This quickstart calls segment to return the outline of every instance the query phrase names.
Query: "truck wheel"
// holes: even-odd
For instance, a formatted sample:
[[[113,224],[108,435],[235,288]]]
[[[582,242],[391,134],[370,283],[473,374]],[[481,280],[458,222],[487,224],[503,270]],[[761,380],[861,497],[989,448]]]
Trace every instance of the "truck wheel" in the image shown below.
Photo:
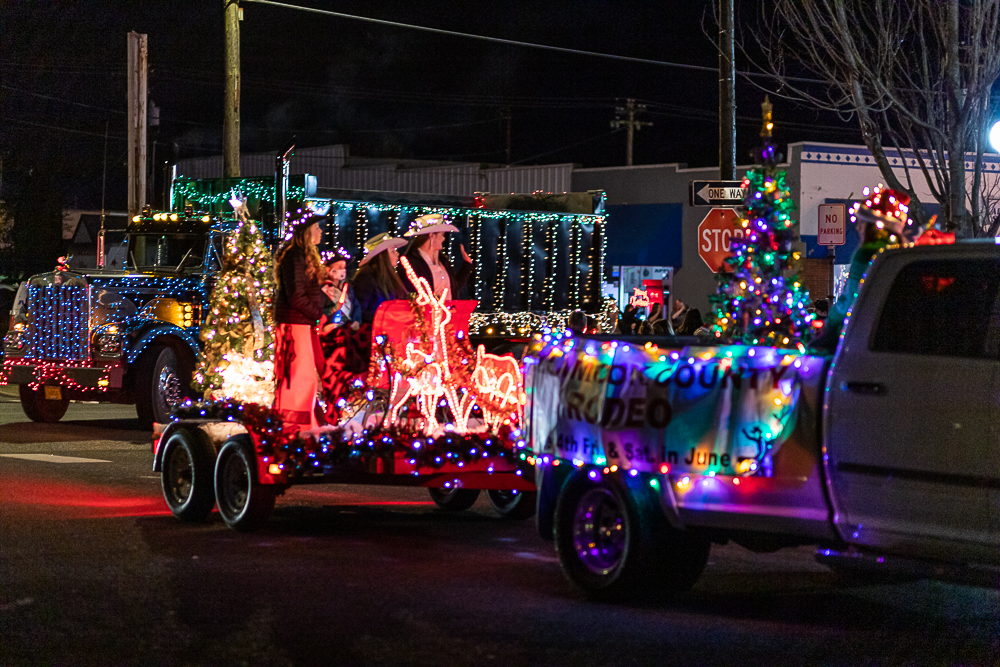
[[[491,506],[503,519],[526,520],[534,516],[536,504],[536,493],[514,490],[488,490],[488,498]]]
[[[19,395],[22,408],[26,416],[34,422],[45,423],[54,423],[59,421],[66,413],[69,403],[69,399],[65,397],[65,390],[60,389],[62,397],[58,399],[47,399],[45,395],[45,387],[33,389],[28,385],[22,384],[19,388]]]
[[[451,489],[431,488],[429,490],[431,498],[440,509],[448,511],[462,511],[470,508],[474,505],[480,494],[480,489],[463,489],[455,488]]]
[[[168,506],[175,517],[184,522],[201,522],[207,518],[215,502],[213,483],[213,463],[214,453],[211,449],[197,433],[192,433],[185,429],[178,429],[171,434],[165,444],[161,465],[161,478],[163,493]]]
[[[219,453],[215,468],[215,497],[219,512],[229,527],[242,532],[253,531],[265,524],[273,509],[277,495],[273,486],[260,484],[258,480],[256,456],[250,444],[243,439],[232,438],[226,441]]]
[[[694,585],[707,563],[710,544],[704,537],[670,528],[654,499],[650,499],[643,488],[629,489],[608,477],[596,482],[582,476],[569,482],[560,495],[555,515],[555,543],[563,570],[572,583],[593,599],[602,601],[640,599],[663,600]]]
[[[136,409],[140,421],[145,428],[152,429],[154,423],[165,423],[169,421],[172,409],[184,399],[185,393],[184,382],[181,377],[181,370],[175,353],[171,348],[163,346],[151,346],[139,360],[136,371]]]

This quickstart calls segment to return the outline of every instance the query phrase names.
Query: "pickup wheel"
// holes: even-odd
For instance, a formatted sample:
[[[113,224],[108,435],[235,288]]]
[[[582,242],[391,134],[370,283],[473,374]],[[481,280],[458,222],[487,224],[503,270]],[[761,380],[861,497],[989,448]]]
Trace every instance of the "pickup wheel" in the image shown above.
[[[137,415],[144,428],[152,429],[154,423],[165,423],[170,420],[171,410],[185,398],[185,388],[180,365],[175,353],[171,348],[163,346],[152,346],[140,357],[136,370],[135,394]]]
[[[258,481],[256,455],[247,438],[232,438],[227,440],[220,451],[215,468],[215,497],[219,512],[228,526],[238,531],[245,532],[253,531],[264,525],[269,517],[274,507],[277,493],[273,485],[263,485]]]
[[[44,386],[33,390],[29,385],[21,384],[19,388],[19,395],[22,408],[26,416],[34,422],[45,423],[54,423],[60,421],[68,409],[69,399],[65,397],[65,391],[60,388],[60,399],[46,398]]]
[[[488,498],[491,506],[503,519],[524,520],[534,517],[536,505],[536,493],[514,490],[488,490]]]
[[[697,581],[707,562],[710,542],[701,536],[670,528],[655,498],[650,498],[642,484],[634,490],[607,476],[595,482],[583,475],[569,481],[559,497],[555,518],[555,543],[563,570],[570,581],[592,599],[604,601],[645,599],[662,600],[688,589]]]
[[[450,511],[462,511],[470,508],[474,505],[480,494],[480,489],[462,489],[456,488],[452,489],[430,488],[429,491],[431,497],[439,509]]]
[[[211,448],[197,432],[193,433],[183,428],[173,432],[165,443],[161,466],[161,480],[164,497],[171,511],[179,520],[187,522],[202,522],[208,517],[215,502],[213,483],[213,463],[214,453]]]

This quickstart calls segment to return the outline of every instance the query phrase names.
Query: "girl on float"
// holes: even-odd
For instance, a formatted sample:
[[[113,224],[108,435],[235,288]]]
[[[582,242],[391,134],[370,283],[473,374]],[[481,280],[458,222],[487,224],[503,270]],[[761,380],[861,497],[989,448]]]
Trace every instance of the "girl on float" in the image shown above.
[[[444,222],[443,216],[439,214],[431,214],[416,218],[404,236],[412,239],[404,255],[412,267],[416,275],[425,279],[438,296],[447,288],[450,299],[458,298],[457,292],[466,284],[472,272],[473,265],[463,245],[461,247],[462,264],[458,271],[454,270],[442,249],[446,232],[457,232],[458,228]],[[413,293],[417,290],[400,265],[397,269],[403,282],[409,292]]]
[[[383,301],[406,298],[407,290],[396,272],[399,256],[398,248],[406,244],[405,240],[393,237],[387,233],[382,233],[368,240],[365,244],[365,254],[354,277],[353,288],[359,304],[361,323],[371,324],[376,311]]]
[[[352,256],[345,249],[339,248],[334,252],[323,253],[323,262],[326,269],[326,274],[322,289],[327,298],[322,309],[328,323],[326,326],[331,329],[343,323],[361,323],[362,319],[361,308],[352,285],[346,280],[347,268]]]
[[[274,318],[276,329],[275,377],[276,383],[274,407],[287,425],[304,429],[318,427],[315,412],[315,401],[318,385],[318,370],[324,366],[317,333],[317,325],[322,316],[322,307],[325,297],[321,288],[325,273],[316,245],[320,241],[322,233],[317,219],[307,214],[293,223],[291,238],[285,241],[275,254],[274,274],[276,286],[274,305]]]

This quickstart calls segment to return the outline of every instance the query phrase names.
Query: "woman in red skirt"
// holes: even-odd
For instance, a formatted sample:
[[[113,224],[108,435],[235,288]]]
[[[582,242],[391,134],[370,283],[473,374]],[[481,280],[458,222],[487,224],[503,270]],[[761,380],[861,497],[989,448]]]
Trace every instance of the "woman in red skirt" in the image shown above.
[[[315,413],[315,402],[319,381],[318,371],[324,365],[316,327],[322,315],[324,296],[321,288],[325,273],[316,245],[321,240],[321,231],[317,220],[308,215],[293,227],[292,237],[281,246],[275,256],[275,270],[276,289],[274,320],[276,325],[275,408],[280,414],[286,425],[303,429],[316,428],[318,424]]]

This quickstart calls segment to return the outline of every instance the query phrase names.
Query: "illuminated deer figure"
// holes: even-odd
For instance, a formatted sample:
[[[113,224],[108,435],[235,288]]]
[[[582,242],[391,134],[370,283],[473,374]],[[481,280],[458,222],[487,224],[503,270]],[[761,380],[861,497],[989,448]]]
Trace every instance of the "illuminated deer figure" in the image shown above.
[[[485,427],[489,429],[497,427],[505,420],[521,421],[521,408],[524,399],[522,374],[518,362],[514,357],[507,355],[502,356],[486,353],[483,344],[477,347],[476,365],[472,375],[472,382],[479,396],[479,403],[484,415]]]

